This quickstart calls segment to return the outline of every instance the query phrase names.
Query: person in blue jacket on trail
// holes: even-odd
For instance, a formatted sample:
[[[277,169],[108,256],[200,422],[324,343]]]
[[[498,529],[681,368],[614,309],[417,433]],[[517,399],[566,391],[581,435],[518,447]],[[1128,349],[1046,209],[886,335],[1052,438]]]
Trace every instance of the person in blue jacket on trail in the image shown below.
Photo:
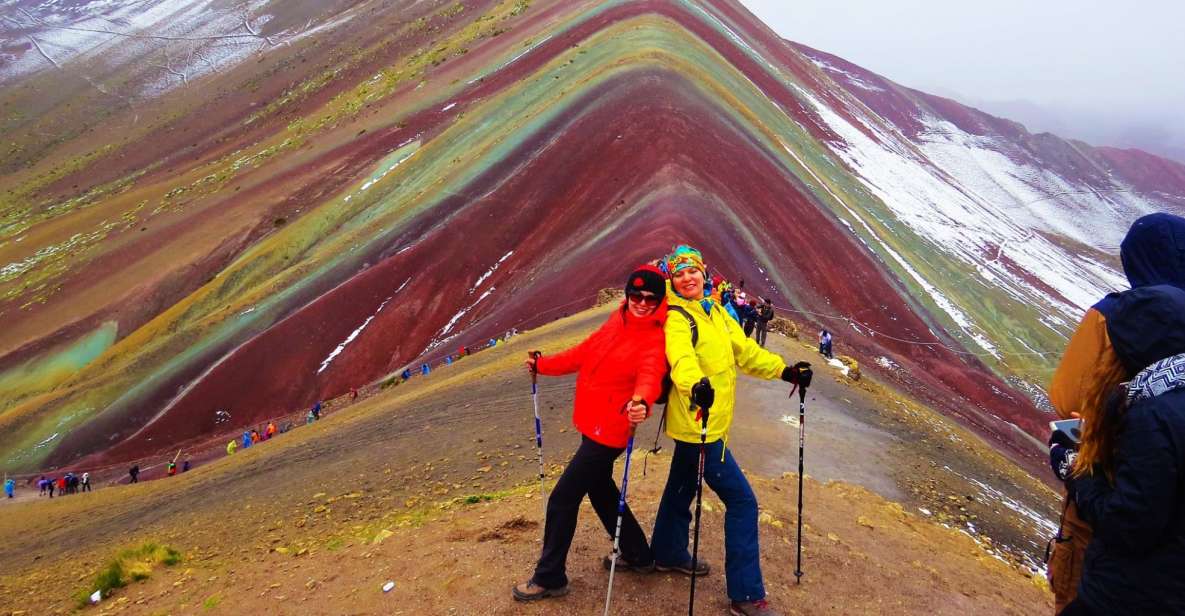
[[[15,482],[13,479],[10,478],[5,481],[4,485],[4,489],[6,494],[9,499],[14,498]]]
[[[429,374],[431,370],[429,364],[425,363],[423,363],[421,367],[421,371],[422,375],[426,376],[429,375]]]
[[[242,438],[242,448],[245,449],[251,447],[252,443],[251,435],[249,431],[244,431]]]

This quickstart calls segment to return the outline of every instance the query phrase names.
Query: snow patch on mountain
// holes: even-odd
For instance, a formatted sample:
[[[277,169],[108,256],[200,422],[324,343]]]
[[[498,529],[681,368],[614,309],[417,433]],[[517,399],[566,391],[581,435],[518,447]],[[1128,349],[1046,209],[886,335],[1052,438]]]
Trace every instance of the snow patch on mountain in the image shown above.
[[[850,72],[826,62],[819,58],[808,56],[807,58],[818,67],[828,73],[833,78],[838,75],[848,84],[870,92],[884,92],[885,89],[867,82],[858,76]]]
[[[986,137],[967,134],[950,123],[933,118],[923,119],[926,129],[917,145],[885,125],[864,119],[861,107],[852,104],[848,109],[875,139],[803,89],[796,89],[842,142],[827,144],[902,223],[939,250],[974,267],[985,287],[998,287],[1022,303],[1037,303],[1051,312],[1049,324],[1073,323],[1098,297],[1126,286],[1123,277],[1107,265],[1071,251],[1045,237],[1042,232],[1061,235],[1104,251],[1118,241],[1113,235],[1122,233],[1123,224],[1117,221],[1132,215],[1115,212],[1119,198],[1124,211],[1152,211],[1155,206],[1130,193],[1075,195],[1083,211],[1067,212],[1061,205],[1061,194],[1089,192],[1090,188],[1076,185],[1050,172],[1017,162],[1002,154],[1003,146]],[[973,324],[955,310],[950,310],[926,282],[927,293],[964,329],[977,338]]]

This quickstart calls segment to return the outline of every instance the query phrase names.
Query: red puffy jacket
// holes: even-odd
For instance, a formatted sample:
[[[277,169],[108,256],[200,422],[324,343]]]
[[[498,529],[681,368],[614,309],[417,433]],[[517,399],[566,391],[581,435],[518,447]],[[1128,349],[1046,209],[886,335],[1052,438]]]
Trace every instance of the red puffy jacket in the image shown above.
[[[577,372],[573,422],[576,428],[587,437],[605,446],[623,448],[627,445],[630,426],[623,408],[633,395],[637,395],[651,407],[660,394],[666,369],[664,324],[667,312],[667,302],[665,298],[652,315],[640,319],[630,314],[623,304],[621,309],[615,310],[600,328],[578,345],[554,356],[541,356],[537,363],[538,373],[546,375],[559,375]]]

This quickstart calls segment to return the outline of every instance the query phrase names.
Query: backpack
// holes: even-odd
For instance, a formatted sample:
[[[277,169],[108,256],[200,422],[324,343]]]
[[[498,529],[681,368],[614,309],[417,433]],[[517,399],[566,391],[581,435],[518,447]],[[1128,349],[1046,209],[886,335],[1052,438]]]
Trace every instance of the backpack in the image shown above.
[[[698,342],[698,330],[696,321],[682,306],[668,306],[668,311],[676,312],[683,315],[688,321],[690,329],[692,346],[695,347]],[[663,378],[661,393],[654,403],[656,406],[660,404],[665,405],[668,403],[670,393],[673,387],[673,382],[670,375],[670,365],[668,364],[666,372]]]

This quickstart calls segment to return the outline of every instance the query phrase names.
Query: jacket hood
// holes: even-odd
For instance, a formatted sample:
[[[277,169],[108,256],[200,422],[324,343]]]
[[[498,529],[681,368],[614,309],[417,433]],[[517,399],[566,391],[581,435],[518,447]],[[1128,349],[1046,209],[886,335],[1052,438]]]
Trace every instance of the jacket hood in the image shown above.
[[[1137,288],[1108,296],[1109,308],[1106,320],[1107,333],[1117,356],[1129,378],[1157,361],[1185,352],[1185,290],[1171,285],[1157,285]]]
[[[1121,245],[1121,260],[1126,275],[1132,288],[1155,285],[1171,285],[1185,290],[1185,218],[1165,213],[1155,213],[1136,219]]]

